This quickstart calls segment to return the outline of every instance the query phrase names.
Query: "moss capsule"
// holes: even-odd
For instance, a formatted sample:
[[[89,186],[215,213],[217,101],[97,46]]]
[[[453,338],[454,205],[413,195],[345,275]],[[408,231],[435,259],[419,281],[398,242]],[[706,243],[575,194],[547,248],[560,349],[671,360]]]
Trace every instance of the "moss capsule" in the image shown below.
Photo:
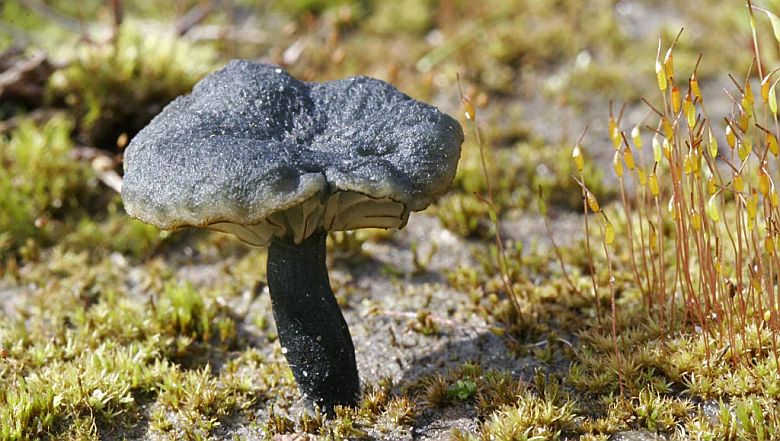
[[[586,190],[586,195],[587,203],[589,207],[593,213],[599,213],[600,209],[600,207],[598,202],[596,198],[591,192]]]
[[[638,182],[639,180],[640,185],[644,187],[647,183],[647,175],[645,171],[642,167],[638,167],[637,170]]]
[[[755,190],[753,190],[751,196],[747,201],[746,205],[746,209],[748,216],[748,218],[751,223],[755,220],[757,212],[758,206],[758,195]]]
[[[581,149],[578,143],[574,148],[572,152],[572,157],[575,163],[576,169],[577,167],[578,172],[582,173],[584,169],[584,161]]]
[[[739,117],[739,122],[738,120],[740,130],[744,133],[746,132],[749,126],[750,117],[748,113],[745,111],[741,111]]]
[[[673,85],[671,92],[672,109],[675,114],[679,113],[681,106],[681,95],[679,87],[677,85]]]
[[[668,118],[664,117],[662,119],[662,125],[665,137],[669,140],[673,140],[674,136],[674,132],[672,124]]]
[[[712,195],[709,199],[706,205],[706,211],[711,220],[716,223],[720,221],[720,216],[717,204],[717,195]]]
[[[669,139],[664,139],[663,144],[663,153],[665,158],[669,161],[671,161],[672,155],[672,147],[670,142]]]
[[[696,98],[701,104],[703,101],[703,97],[701,93],[698,81],[695,72],[691,77],[690,82],[690,86],[691,90]]]
[[[701,228],[701,217],[699,213],[694,210],[691,210],[690,221],[692,227],[695,231],[699,231]]]
[[[739,144],[738,153],[739,158],[744,162],[748,157],[752,151],[752,141],[750,137],[745,136]]]
[[[641,150],[642,148],[642,140],[640,130],[638,125],[637,125],[632,128],[631,133],[632,140],[637,149]]]
[[[614,242],[615,234],[613,225],[609,222],[607,221],[605,226],[604,233],[604,239],[606,244],[611,244]]]
[[[740,174],[735,174],[733,180],[733,187],[735,192],[740,193],[744,191],[744,182]]]
[[[469,98],[464,97],[462,102],[464,113],[465,118],[470,121],[474,121],[476,117],[476,112],[474,107]]]
[[[766,142],[770,151],[773,155],[777,157],[780,153],[780,149],[778,146],[778,142],[776,137],[771,133],[767,132],[766,137]]]
[[[709,145],[709,152],[712,159],[716,158],[718,154],[718,142],[711,129],[710,128],[708,133]]]
[[[660,91],[665,92],[668,86],[667,82],[667,78],[665,74],[663,65],[660,60],[656,60],[655,68],[658,85]]]
[[[657,137],[654,137],[652,141],[654,160],[657,164],[661,161],[662,155],[662,148],[660,142],[659,142]]]
[[[609,124],[609,135],[615,149],[619,149],[622,141],[622,139],[619,128],[618,129],[617,123],[613,117],[610,117]]]
[[[657,176],[654,172],[650,174],[648,181],[649,186],[651,193],[654,197],[658,197],[660,193],[660,189],[658,183]]]
[[[622,162],[620,156],[620,152],[616,151],[613,157],[613,167],[617,176],[622,178],[623,174],[623,167]]]
[[[730,124],[727,124],[726,127],[725,137],[730,148],[732,149],[735,147],[736,141],[736,137],[732,129]]]
[[[688,94],[683,104],[683,111],[686,117],[686,121],[688,125],[688,127],[692,129],[696,123],[696,116],[695,107],[691,99],[690,93]]]
[[[623,154],[626,165],[629,170],[633,171],[636,167],[634,158],[633,154],[631,150],[627,145],[626,147]]]
[[[667,78],[673,78],[674,76],[673,48],[671,46],[667,51],[665,56],[663,66],[664,64],[664,72]]]
[[[768,102],[770,86],[771,86],[771,74],[768,74],[761,82],[760,92],[763,102],[766,103]]]
[[[770,177],[763,168],[759,172],[759,190],[763,196],[768,195],[771,185]]]

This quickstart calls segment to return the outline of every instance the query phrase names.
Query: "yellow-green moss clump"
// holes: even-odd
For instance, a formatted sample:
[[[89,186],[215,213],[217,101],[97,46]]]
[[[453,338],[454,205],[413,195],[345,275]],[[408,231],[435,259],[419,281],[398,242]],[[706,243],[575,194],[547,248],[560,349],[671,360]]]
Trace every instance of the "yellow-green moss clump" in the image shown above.
[[[0,224],[0,257],[26,244],[31,240],[46,243],[56,240],[61,223],[83,211],[85,205],[95,194],[96,181],[92,177],[88,167],[74,160],[70,155],[73,145],[70,137],[72,124],[64,117],[56,117],[45,124],[38,125],[31,121],[24,121],[6,136],[0,135]]]
[[[215,52],[205,46],[196,46],[176,37],[172,32],[152,28],[147,30],[142,23],[128,21],[123,24],[114,40],[100,43],[78,45],[66,62],[66,67],[54,73],[50,81],[52,99],[65,105],[77,120],[79,137],[83,142],[105,148],[114,148],[120,135],[132,136],[150,121],[165,105],[176,97],[189,91],[198,80],[215,68]]]

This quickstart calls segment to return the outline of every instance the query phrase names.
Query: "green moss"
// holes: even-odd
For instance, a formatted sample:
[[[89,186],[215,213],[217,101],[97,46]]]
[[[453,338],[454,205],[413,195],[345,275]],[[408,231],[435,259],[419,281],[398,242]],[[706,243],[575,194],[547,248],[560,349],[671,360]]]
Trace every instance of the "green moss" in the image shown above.
[[[63,237],[62,242],[74,250],[85,250],[113,252],[117,252],[123,255],[138,258],[150,257],[166,239],[175,240],[178,236],[160,230],[156,227],[128,217],[121,207],[121,202],[118,195],[108,205],[106,212],[90,217],[81,218],[75,226],[73,231]]]
[[[187,371],[173,370],[159,384],[158,402],[160,406],[155,415],[157,430],[188,439],[206,438],[211,431],[220,425],[218,420],[238,410],[248,408],[254,402],[253,393],[258,392],[236,375],[222,375],[216,378],[211,374],[209,366],[200,369]],[[176,415],[168,416],[166,412],[172,412]]]
[[[492,415],[485,423],[482,439],[487,440],[497,439],[528,440],[548,440],[560,438],[562,431],[571,427],[573,418],[571,402],[558,406],[538,397],[528,396],[521,396],[516,404],[502,408]]]
[[[8,0],[0,4],[0,22],[3,26],[0,30],[0,41],[5,40],[10,44],[13,40],[17,46],[24,47],[26,39],[30,39],[35,47],[42,47],[49,48],[55,43],[63,44],[76,43],[78,37],[53,21],[34,13],[21,2],[17,0]],[[84,13],[92,9],[85,6]]]
[[[54,422],[55,394],[49,383],[36,374],[25,378],[20,378],[16,384],[11,386],[6,385],[0,392],[0,439],[30,439],[33,435],[30,430],[40,428],[45,431],[50,428]]]
[[[258,357],[246,352],[228,364],[217,374],[207,367],[209,356],[199,357],[198,353],[215,351],[201,344],[213,333],[220,337],[213,341],[235,341],[235,324],[209,296],[203,296],[190,286],[168,283],[160,287],[141,281],[144,285],[160,291],[158,299],[145,301],[129,295],[124,287],[127,282],[125,267],[108,257],[92,263],[88,254],[57,251],[46,256],[49,265],[19,276],[22,282],[34,286],[42,281],[55,280],[32,291],[19,306],[21,315],[28,319],[17,321],[7,319],[0,322],[0,421],[2,439],[35,439],[46,434],[87,434],[96,420],[101,423],[119,420],[138,411],[139,399],[156,402],[165,421],[173,413],[178,415],[172,420],[186,423],[170,426],[174,433],[207,434],[221,418],[246,410],[261,396],[265,384],[286,383],[271,378],[285,376],[278,364],[264,365]],[[179,362],[195,365],[196,369],[186,371]],[[253,378],[266,378],[267,382],[256,383]],[[153,278],[156,270],[151,266],[148,270]],[[164,272],[155,276],[165,279]]]
[[[202,296],[189,284],[175,284],[171,283],[166,286],[156,306],[157,315],[156,320],[171,333],[209,340],[211,332],[211,318],[210,311],[206,308]]]
[[[375,6],[371,15],[366,22],[368,29],[379,32],[391,34],[391,33],[406,32],[418,34],[426,31],[431,27],[435,12],[434,1],[430,0],[402,0],[391,2],[375,2]]]
[[[61,234],[64,222],[80,214],[91,199],[95,199],[95,182],[88,167],[76,162],[69,156],[73,146],[70,136],[72,125],[66,118],[56,117],[40,127],[31,121],[25,121],[6,137],[0,136],[0,221],[0,258],[32,240],[48,244]]]
[[[165,105],[176,97],[188,92],[197,81],[214,68],[215,54],[207,47],[193,45],[162,31],[141,30],[135,23],[128,21],[123,24],[114,42],[78,46],[68,66],[54,73],[49,83],[53,98],[66,106],[78,122],[79,135],[85,142],[105,148],[116,147],[118,137],[123,133],[130,137],[148,123]]]
[[[337,9],[344,6],[359,9],[366,5],[370,1],[360,0],[285,0],[276,2],[275,7],[280,10],[294,16],[299,16],[307,14],[321,14],[330,9]]]
[[[488,238],[494,234],[494,230],[489,223],[489,205],[474,195],[459,193],[453,193],[441,199],[432,210],[437,216],[445,228],[463,237],[471,237]]]

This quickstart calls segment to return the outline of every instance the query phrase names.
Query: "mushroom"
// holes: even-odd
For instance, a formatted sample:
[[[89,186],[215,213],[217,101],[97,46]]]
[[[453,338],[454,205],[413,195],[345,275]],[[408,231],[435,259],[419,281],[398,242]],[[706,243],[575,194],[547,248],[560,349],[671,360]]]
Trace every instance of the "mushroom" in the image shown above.
[[[317,406],[331,414],[335,405],[355,405],[359,399],[360,387],[352,340],[347,325],[331,289],[326,264],[326,233],[368,227],[403,228],[411,211],[422,210],[446,190],[454,177],[464,133],[456,121],[431,106],[414,100],[385,82],[363,76],[321,83],[307,83],[295,79],[279,66],[236,60],[201,80],[189,95],[177,98],[135,136],[125,151],[122,197],[128,215],[167,230],[191,225],[228,233],[253,246],[268,246],[267,278],[280,344],[308,407]]]

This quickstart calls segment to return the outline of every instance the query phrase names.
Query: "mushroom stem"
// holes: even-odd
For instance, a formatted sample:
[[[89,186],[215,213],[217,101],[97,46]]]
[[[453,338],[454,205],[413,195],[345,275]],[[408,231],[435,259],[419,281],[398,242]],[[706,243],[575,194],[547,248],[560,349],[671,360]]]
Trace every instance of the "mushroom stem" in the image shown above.
[[[329,283],[326,261],[326,231],[318,230],[298,245],[288,238],[272,240],[268,250],[267,276],[277,330],[284,353],[308,407],[315,405],[331,415],[335,405],[355,406],[359,397],[359,380],[351,335]]]

